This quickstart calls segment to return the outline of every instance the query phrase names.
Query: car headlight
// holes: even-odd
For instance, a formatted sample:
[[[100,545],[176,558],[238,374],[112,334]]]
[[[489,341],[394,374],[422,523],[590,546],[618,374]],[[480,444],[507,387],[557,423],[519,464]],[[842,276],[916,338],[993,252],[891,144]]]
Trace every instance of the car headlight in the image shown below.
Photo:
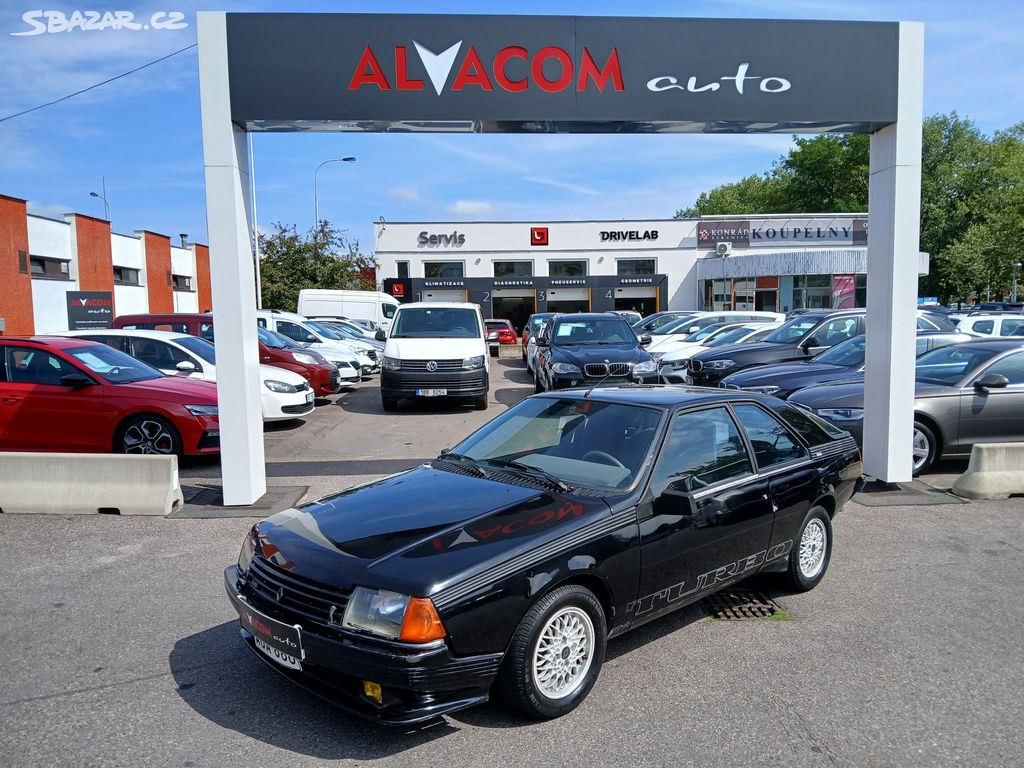
[[[769,395],[773,395],[781,389],[779,386],[771,385],[767,385],[763,386],[758,386],[742,387],[743,390],[758,393]]]
[[[857,421],[862,420],[864,411],[863,408],[826,408],[816,410],[815,413],[820,416],[829,420],[838,422]]]
[[[317,364],[317,359],[311,355],[304,353],[297,352],[292,354],[295,361],[307,365],[313,365]]]
[[[657,369],[657,363],[654,359],[649,361],[644,361],[635,365],[633,369],[634,373],[641,374],[654,373]]]
[[[243,541],[237,563],[239,570],[244,577],[246,575],[250,567],[256,548],[256,539],[255,526],[253,526]]]
[[[654,360],[657,361],[661,360],[666,353],[662,351],[649,352]]]
[[[556,362],[556,363],[551,364],[551,371],[558,374],[580,374],[581,370],[578,366],[567,363]]]
[[[727,359],[720,360],[704,361],[704,369],[722,370],[730,368],[735,366],[735,361]]]
[[[280,393],[293,393],[297,391],[294,385],[275,380],[264,380],[264,386],[273,392]]]
[[[443,638],[446,632],[432,601],[428,598],[414,598],[394,592],[373,589],[357,586],[348,601],[342,623],[344,628],[365,632],[385,638],[407,642],[422,643]]]
[[[213,416],[218,415],[218,405],[185,405],[185,407],[191,414],[199,416]]]
[[[472,369],[480,368],[484,366],[485,359],[483,355],[468,357],[462,360],[462,368],[471,370]]]
[[[385,356],[382,363],[384,369],[389,370],[401,370],[401,363],[400,359],[391,357]]]

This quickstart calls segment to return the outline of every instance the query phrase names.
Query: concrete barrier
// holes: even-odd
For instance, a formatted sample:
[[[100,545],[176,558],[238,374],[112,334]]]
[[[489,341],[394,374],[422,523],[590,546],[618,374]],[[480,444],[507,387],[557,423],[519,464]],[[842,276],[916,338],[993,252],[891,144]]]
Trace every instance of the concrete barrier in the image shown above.
[[[510,344],[499,344],[498,349],[498,359],[521,359],[522,355],[522,347],[518,344],[514,345]]]
[[[974,445],[967,470],[953,483],[952,492],[958,496],[974,499],[987,499],[1006,498],[1013,494],[1024,493],[1024,443],[988,443]]]
[[[125,515],[165,515],[180,507],[183,503],[176,456],[64,453],[0,452],[0,508],[5,513],[93,514],[100,512]]]

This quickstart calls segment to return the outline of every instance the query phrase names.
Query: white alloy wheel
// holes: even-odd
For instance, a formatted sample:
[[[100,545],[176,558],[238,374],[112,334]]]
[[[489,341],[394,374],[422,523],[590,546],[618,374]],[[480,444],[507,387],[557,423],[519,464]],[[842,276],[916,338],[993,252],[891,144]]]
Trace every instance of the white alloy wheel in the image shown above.
[[[532,677],[537,690],[549,699],[562,699],[574,693],[585,681],[593,660],[595,644],[595,632],[592,620],[586,611],[576,606],[567,606],[552,615],[539,634],[532,656]]]
[[[827,548],[827,531],[824,524],[820,519],[812,518],[805,528],[800,540],[798,557],[800,572],[807,579],[815,579],[824,565]]]
[[[913,434],[913,469],[915,475],[927,463],[931,453],[931,447],[929,437],[921,430],[915,426]]]

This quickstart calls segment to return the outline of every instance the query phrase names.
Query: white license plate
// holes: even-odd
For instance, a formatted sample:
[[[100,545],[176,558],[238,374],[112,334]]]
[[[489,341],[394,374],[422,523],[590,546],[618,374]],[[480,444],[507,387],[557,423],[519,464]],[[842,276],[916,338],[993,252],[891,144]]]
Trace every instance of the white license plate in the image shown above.
[[[305,401],[307,405],[312,404],[314,400],[314,396],[312,392],[311,393],[307,393],[305,400]]]
[[[431,397],[447,396],[447,389],[416,389],[416,396]]]
[[[254,636],[254,641],[257,648],[266,655],[276,662],[286,667],[296,670],[302,670],[300,659],[282,652],[272,647],[257,636]]]

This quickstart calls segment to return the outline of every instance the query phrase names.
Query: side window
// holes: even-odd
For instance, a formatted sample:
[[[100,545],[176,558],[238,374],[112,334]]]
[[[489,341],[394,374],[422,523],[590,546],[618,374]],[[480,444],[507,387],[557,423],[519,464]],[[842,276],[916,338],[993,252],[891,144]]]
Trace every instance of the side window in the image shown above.
[[[259,327],[263,328],[267,328],[267,322],[265,318],[259,317],[257,319],[257,323]]]
[[[277,331],[283,335],[297,342],[304,342],[308,334],[305,330],[295,323],[280,321],[277,324]]]
[[[812,336],[817,339],[820,346],[832,346],[853,337],[858,334],[858,322],[857,317],[843,317],[833,319],[822,324],[813,332]]]
[[[674,421],[651,482],[651,488],[656,498],[667,490],[691,492],[713,484],[744,476],[752,473],[751,463],[739,431],[726,409],[720,407],[680,414]]]
[[[16,383],[51,385],[60,386],[60,377],[78,372],[74,367],[54,355],[39,349],[12,347],[7,347],[5,356],[9,380]]]
[[[994,320],[983,320],[974,322],[971,328],[975,333],[991,335],[993,333],[994,325]]]
[[[131,355],[155,368],[165,370],[173,370],[179,362],[185,361],[194,362],[192,358],[184,352],[164,342],[151,339],[136,338],[131,340],[133,350]]]
[[[928,345],[929,341],[928,337],[919,337],[916,339],[915,352],[915,356],[919,356],[929,349]]]
[[[1019,328],[1024,325],[1024,318],[1004,318],[1002,320],[999,335],[1002,336],[1010,336]]]
[[[212,323],[204,322],[200,324],[200,337],[209,341],[214,341],[214,329]]]
[[[753,447],[759,471],[767,468],[807,456],[805,450],[780,421],[761,408],[753,405],[740,405],[735,407],[735,412]]]
[[[1009,381],[1009,385],[1017,385],[1024,384],[1024,352],[1017,352],[997,362],[985,371],[985,375],[992,374],[997,374],[1005,376]]]
[[[933,323],[929,321],[922,317],[918,316],[916,321],[917,329],[927,331],[934,330],[938,330],[938,327]]]

